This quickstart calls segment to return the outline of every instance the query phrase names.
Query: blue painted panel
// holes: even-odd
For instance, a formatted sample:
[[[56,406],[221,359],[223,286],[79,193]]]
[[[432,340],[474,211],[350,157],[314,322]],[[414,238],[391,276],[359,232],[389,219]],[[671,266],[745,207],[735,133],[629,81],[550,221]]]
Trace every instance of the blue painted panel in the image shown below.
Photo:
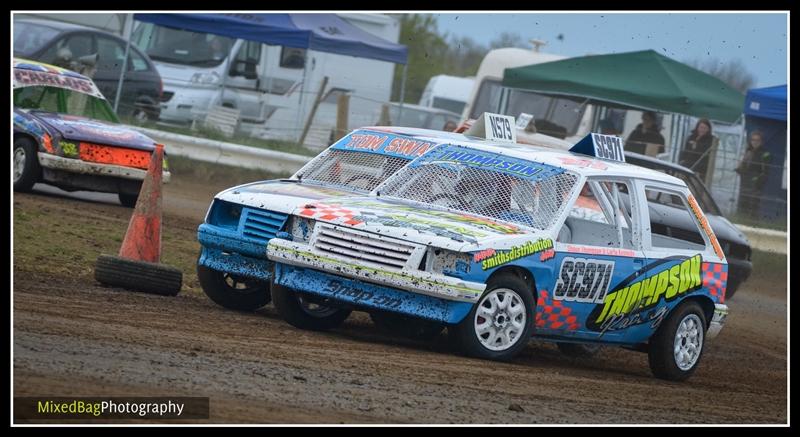
[[[270,280],[272,276],[272,272],[273,262],[266,260],[253,258],[235,253],[224,254],[221,250],[203,247],[198,264],[215,270],[265,280]]]

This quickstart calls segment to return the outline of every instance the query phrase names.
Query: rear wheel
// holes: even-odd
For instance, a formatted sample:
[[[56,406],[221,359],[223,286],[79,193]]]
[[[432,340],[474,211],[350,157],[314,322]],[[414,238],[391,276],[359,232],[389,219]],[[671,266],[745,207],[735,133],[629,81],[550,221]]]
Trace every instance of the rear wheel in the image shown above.
[[[269,282],[261,280],[218,271],[198,264],[197,269],[199,281],[204,292],[214,302],[226,308],[241,311],[254,311],[268,304],[271,299],[269,287]]]
[[[283,319],[293,326],[302,329],[322,331],[338,327],[349,317],[351,310],[342,309],[327,305],[325,300],[302,294],[273,282],[271,286],[272,299],[276,309]]]
[[[700,361],[704,345],[704,335],[706,331],[706,319],[703,310],[697,302],[690,301],[682,304],[674,310],[667,320],[661,325],[651,339],[648,354],[651,371],[657,378],[675,381],[681,381],[686,379],[694,373]]]
[[[463,321],[452,328],[452,332],[462,351],[468,355],[480,358],[505,361],[511,359],[525,347],[532,334],[535,302],[529,286],[524,280],[513,274],[504,274],[491,281],[485,293]]]
[[[14,191],[29,192],[39,177],[40,169],[37,154],[37,147],[35,143],[32,139],[25,137],[15,138],[13,152],[13,173]]]

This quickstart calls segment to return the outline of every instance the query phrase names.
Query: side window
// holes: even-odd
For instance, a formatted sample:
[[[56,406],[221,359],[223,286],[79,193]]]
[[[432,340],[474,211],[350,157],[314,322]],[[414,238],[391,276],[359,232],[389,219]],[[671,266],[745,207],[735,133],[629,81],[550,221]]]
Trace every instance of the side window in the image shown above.
[[[261,43],[253,41],[246,41],[240,48],[236,56],[235,60],[254,62],[259,62],[261,55]]]
[[[60,60],[60,54],[68,57],[73,60],[86,55],[92,54],[92,40],[90,35],[82,34],[77,34],[60,40],[53,44],[45,51],[41,57],[42,62],[57,65]]]
[[[648,201],[648,205],[651,235],[651,244],[654,249],[676,249],[698,251],[706,250],[706,244],[700,229],[689,208],[688,203],[683,194],[646,186],[645,191]]]
[[[279,67],[293,69],[303,69],[305,65],[306,53],[306,49],[287,47],[283,46],[281,50],[280,62]]]
[[[633,215],[631,207],[630,188],[628,182],[597,179],[591,179],[584,184],[577,199],[571,206],[569,215],[561,229],[558,238],[559,242],[614,248],[635,249],[632,232],[634,227]]]
[[[148,71],[148,64],[144,57],[135,50],[131,49],[129,53],[129,65],[128,67],[130,71]]]
[[[98,37],[97,40],[98,48],[97,52],[99,57],[97,66],[98,70],[112,71],[121,69],[124,59],[125,49],[120,43],[113,39],[102,37]]]

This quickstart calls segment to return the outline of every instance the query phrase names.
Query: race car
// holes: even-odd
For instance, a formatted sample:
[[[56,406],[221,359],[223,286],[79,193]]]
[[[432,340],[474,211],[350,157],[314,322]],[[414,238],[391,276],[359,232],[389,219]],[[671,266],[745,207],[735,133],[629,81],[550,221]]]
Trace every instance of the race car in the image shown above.
[[[130,207],[135,206],[156,142],[144,135],[121,125],[115,113],[90,78],[66,69],[42,63],[16,58],[14,62],[13,93],[14,110],[13,115],[14,140],[13,155],[13,178],[15,191],[29,191],[36,182],[44,182],[68,191],[82,190],[117,193],[121,204]],[[163,160],[163,182],[170,182],[166,153]]]
[[[518,354],[533,336],[558,343],[564,353],[589,354],[600,345],[614,345],[648,353],[651,371],[658,378],[683,381],[696,370],[706,343],[720,332],[728,312],[724,297],[727,275],[726,258],[702,211],[684,183],[677,178],[624,163],[621,138],[591,134],[568,152],[497,140],[457,139],[452,135],[429,131],[424,140],[436,144],[366,195],[323,198],[296,205],[286,218],[285,232],[277,232],[267,245],[267,257],[275,263],[271,297],[281,317],[297,328],[320,330],[335,328],[355,309],[376,316],[392,315],[403,326],[444,327],[464,353],[481,358],[508,361]],[[655,233],[647,205],[650,198],[663,195],[674,196],[675,214],[685,214],[695,223],[695,237]],[[394,129],[393,136],[420,139],[422,133]],[[277,196],[262,200],[266,209],[286,204]]]

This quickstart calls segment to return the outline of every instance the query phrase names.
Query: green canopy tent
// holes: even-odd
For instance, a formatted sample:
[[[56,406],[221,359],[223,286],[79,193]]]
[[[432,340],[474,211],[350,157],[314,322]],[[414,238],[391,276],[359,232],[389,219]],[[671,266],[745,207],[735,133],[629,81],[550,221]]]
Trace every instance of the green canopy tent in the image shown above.
[[[505,69],[502,86],[540,93],[577,98],[590,104],[674,113],[706,118],[721,122],[734,123],[740,118],[745,98],[743,94],[716,78],[651,50],[634,52],[580,57],[515,68]]]

